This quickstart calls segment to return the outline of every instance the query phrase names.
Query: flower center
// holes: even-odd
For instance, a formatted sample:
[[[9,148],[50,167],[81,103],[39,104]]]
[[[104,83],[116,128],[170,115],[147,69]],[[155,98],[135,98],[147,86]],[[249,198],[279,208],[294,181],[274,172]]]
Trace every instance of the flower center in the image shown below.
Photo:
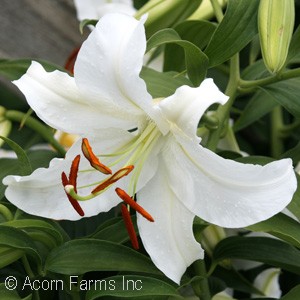
[[[98,155],[95,154],[87,138],[83,138],[81,147],[83,155],[88,161],[92,169],[84,170],[79,170],[80,155],[75,156],[70,168],[69,177],[63,172],[62,175],[62,184],[69,200],[71,204],[80,216],[84,216],[84,212],[79,203],[83,201],[91,200],[104,192],[113,184],[131,173],[131,177],[129,181],[127,192],[118,187],[114,190],[120,198],[127,204],[127,209],[133,209],[151,222],[155,221],[150,214],[134,201],[134,197],[136,193],[138,180],[142,171],[143,166],[160,137],[161,133],[153,122],[149,122],[143,131],[135,135],[132,133],[133,137],[130,141],[113,153]],[[106,179],[83,186],[77,186],[77,177],[83,173],[92,171],[99,172],[103,175],[109,176]],[[122,214],[130,237],[132,237],[132,227],[129,231],[130,222],[126,221],[128,219],[128,215],[122,207]],[[90,194],[84,196],[79,194],[78,191],[84,188],[91,188]],[[123,166],[115,172],[110,169],[121,162]],[[110,161],[106,166],[100,159],[110,159]],[[133,242],[136,248],[136,241]]]

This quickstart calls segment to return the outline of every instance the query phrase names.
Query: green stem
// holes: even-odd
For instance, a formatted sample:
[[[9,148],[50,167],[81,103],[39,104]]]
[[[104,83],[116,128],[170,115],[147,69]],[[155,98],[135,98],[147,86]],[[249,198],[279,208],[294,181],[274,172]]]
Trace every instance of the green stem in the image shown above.
[[[280,156],[284,151],[284,147],[282,139],[281,134],[280,134],[283,127],[282,110],[280,106],[276,106],[273,110],[271,116],[271,121],[272,125],[271,132],[271,153],[274,158],[279,158]]]
[[[27,258],[26,255],[24,255],[21,260],[22,260],[22,263],[27,274],[32,281],[35,277],[35,275],[32,270],[29,263]],[[35,300],[40,300],[40,298],[38,290],[34,290],[33,293],[34,297],[32,298]]]
[[[287,138],[290,134],[296,130],[298,130],[299,127],[300,129],[300,120],[298,120],[294,121],[292,124],[284,125],[282,126],[280,136],[283,138]]]
[[[17,111],[11,110],[7,111],[6,111],[5,115],[6,119],[13,121],[20,122],[24,122],[24,119],[26,119],[25,123],[28,127],[32,129],[38,133],[48,142],[54,147],[61,156],[65,156],[66,151],[65,150],[54,137],[52,131],[46,126],[34,118],[26,115],[25,113]]]
[[[1,204],[0,205],[0,214],[2,214],[5,218],[8,222],[9,221],[13,220],[13,214],[11,212],[5,205]]]
[[[289,70],[266,78],[255,80],[244,80],[240,79],[239,82],[239,90],[242,92],[251,92],[257,88],[259,86],[263,86],[267,85],[281,81],[286,80],[297,77],[300,77],[300,68],[296,68],[296,69]]]
[[[219,125],[216,130],[212,131],[208,139],[207,145],[206,145],[209,150],[215,151],[220,138],[223,127],[225,123],[229,117],[231,106],[232,106],[237,94],[238,83],[240,79],[239,62],[239,55],[237,54],[231,58],[230,65],[230,76],[228,84],[225,93],[229,98],[225,105],[220,105],[217,110],[216,114],[219,120]]]
[[[25,270],[30,279],[34,279],[35,277],[34,273],[33,272],[28,261],[27,257],[24,255],[22,258],[22,262]]]
[[[212,6],[217,20],[220,24],[224,16],[223,13],[222,8],[219,2],[217,1],[219,0],[210,0]]]
[[[211,300],[211,296],[209,287],[208,282],[206,269],[205,262],[204,260],[198,260],[193,263],[194,271],[195,269],[195,274],[200,277],[199,280],[196,281],[192,283],[192,286],[196,295],[198,296],[200,300]]]

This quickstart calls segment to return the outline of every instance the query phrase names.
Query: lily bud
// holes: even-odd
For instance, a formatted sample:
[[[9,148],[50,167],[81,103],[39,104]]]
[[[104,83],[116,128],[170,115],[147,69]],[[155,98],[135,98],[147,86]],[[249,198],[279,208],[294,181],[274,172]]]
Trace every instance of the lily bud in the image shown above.
[[[136,12],[135,16],[138,20],[143,14],[148,14],[147,22],[146,20],[145,25],[146,33],[147,37],[149,37],[156,32],[164,28],[170,27],[178,22],[187,18],[197,9],[201,2],[201,0],[184,0],[186,1],[178,0],[150,0],[139,10]]]
[[[258,28],[261,46],[261,49],[264,62],[268,70],[272,73],[278,73],[284,66],[286,60],[294,26],[295,13],[294,0],[261,0],[259,5],[258,18]]]
[[[201,232],[201,244],[203,247],[206,253],[210,256],[212,256],[214,250],[217,244],[222,240],[227,237],[226,234],[225,230],[223,228],[212,224],[208,226]],[[225,268],[230,268],[231,264],[230,260],[226,259],[219,264]]]
[[[0,136],[7,137],[9,134],[11,130],[12,125],[11,121],[7,120],[4,116],[6,109],[4,107],[0,106]],[[0,139],[0,145],[1,147],[4,142],[4,140]]]

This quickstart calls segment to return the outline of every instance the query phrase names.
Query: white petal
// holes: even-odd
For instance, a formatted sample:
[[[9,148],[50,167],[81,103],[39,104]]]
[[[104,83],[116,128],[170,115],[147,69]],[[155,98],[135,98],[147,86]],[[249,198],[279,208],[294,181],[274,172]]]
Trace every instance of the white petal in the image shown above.
[[[74,79],[67,74],[59,71],[55,71],[50,73],[46,72],[40,64],[33,61],[26,73],[18,80],[13,82],[24,94],[30,106],[42,120],[52,127],[66,132],[89,136],[94,135],[104,128],[112,126],[117,127],[125,125],[134,126],[135,123],[128,121],[124,122],[104,114],[100,109],[96,110],[93,106],[90,105],[80,93],[75,83]]]
[[[217,88],[212,79],[205,79],[198,88],[192,88],[188,86],[182,86],[176,90],[175,94],[159,102],[158,106],[161,110],[163,114],[170,123],[177,127],[190,137],[195,138],[198,124],[201,117],[207,108],[214,103],[225,104],[229,97],[225,95]]]
[[[268,269],[267,269],[262,272],[255,278],[254,283],[254,287],[255,287],[262,292],[263,292],[266,297],[274,298],[276,299],[280,299],[281,295],[281,291],[280,287],[279,282],[280,269],[272,268]],[[254,294],[253,296],[252,294],[252,298],[260,297],[260,295],[258,295]]]
[[[145,30],[143,24],[145,20],[138,21],[132,17],[121,14],[109,14],[100,19],[96,27],[82,46],[75,64],[74,74],[75,80],[81,92],[88,97],[93,106],[101,108],[101,111],[110,115],[114,115],[118,114],[119,118],[132,119],[144,118],[146,112],[153,110],[151,103],[152,98],[147,91],[145,82],[139,76],[143,62],[143,57],[146,46]]]
[[[182,276],[188,266],[197,259],[203,258],[204,253],[199,243],[195,240],[192,229],[194,215],[181,204],[179,200],[170,188],[165,172],[161,171],[138,193],[137,198],[139,204],[151,214],[155,221],[152,223],[137,214],[137,221],[139,232],[145,248],[154,263],[164,274],[175,282],[179,284]]]
[[[81,140],[79,140],[68,151],[65,159],[53,159],[50,163],[49,168],[40,168],[34,171],[31,175],[22,177],[20,176],[8,176],[4,178],[3,184],[8,186],[5,192],[7,199],[17,207],[30,214],[56,219],[61,219],[76,220],[81,218],[71,205],[65,193],[61,180],[61,172],[68,174],[72,161],[76,155],[81,153]],[[85,217],[93,216],[109,210],[120,202],[120,198],[115,194],[113,186],[95,199],[79,202],[85,214]],[[109,149],[116,150],[120,145],[128,142],[133,137],[128,132],[122,131],[111,130],[107,132],[107,136],[103,135],[99,143],[91,142],[91,144],[95,153],[99,152],[106,153]],[[80,187],[106,178],[104,175],[96,171],[90,172],[79,172],[78,179],[78,193],[85,196],[91,192],[91,187],[81,188]],[[87,160],[81,155],[80,170],[89,170],[91,168]],[[118,182],[118,186],[123,187],[122,182]]]
[[[77,16],[79,20],[90,19],[98,19],[103,16],[107,13],[117,12],[132,15],[136,12],[134,8],[131,0],[114,0],[110,1],[106,0],[73,0],[77,11]]]
[[[290,202],[297,186],[295,175],[293,169],[291,159],[285,159],[273,162],[264,166],[249,164],[244,164],[222,158],[211,151],[189,140],[176,136],[180,140],[181,146],[175,142],[171,142],[168,150],[164,152],[169,171],[168,175],[173,191],[190,210],[197,215],[207,221],[220,226],[229,228],[242,227],[267,219],[284,209],[286,205]]]

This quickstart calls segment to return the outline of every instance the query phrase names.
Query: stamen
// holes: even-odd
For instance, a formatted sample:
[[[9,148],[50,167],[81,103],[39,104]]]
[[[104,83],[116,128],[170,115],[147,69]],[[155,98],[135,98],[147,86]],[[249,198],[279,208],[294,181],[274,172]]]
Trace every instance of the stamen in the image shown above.
[[[77,191],[77,176],[79,167],[80,159],[80,155],[77,155],[72,162],[71,169],[70,167],[69,180],[69,184],[74,186],[74,189],[76,193]]]
[[[93,189],[91,193],[94,194],[98,192],[103,190],[123,177],[128,175],[134,168],[134,166],[133,165],[129,165],[119,170],[114,174],[106,180]]]
[[[137,237],[130,214],[126,206],[127,205],[122,204],[121,206],[121,210],[124,222],[133,247],[136,251],[137,250],[139,249],[139,245]]]
[[[154,222],[154,220],[152,216],[136,202],[123,190],[119,188],[116,188],[115,190],[118,196],[127,204],[139,213],[144,217],[151,222]]]
[[[99,171],[104,174],[112,174],[112,173],[111,169],[106,166],[99,161],[98,157],[94,154],[90,145],[87,138],[83,138],[82,141],[82,151],[84,155],[90,163],[91,166],[95,169]]]
[[[69,201],[73,207],[80,216],[84,216],[84,212],[77,200],[76,200],[73,198],[65,191]],[[63,172],[61,175],[62,183],[64,187],[65,187],[71,184],[70,183],[65,173]]]

